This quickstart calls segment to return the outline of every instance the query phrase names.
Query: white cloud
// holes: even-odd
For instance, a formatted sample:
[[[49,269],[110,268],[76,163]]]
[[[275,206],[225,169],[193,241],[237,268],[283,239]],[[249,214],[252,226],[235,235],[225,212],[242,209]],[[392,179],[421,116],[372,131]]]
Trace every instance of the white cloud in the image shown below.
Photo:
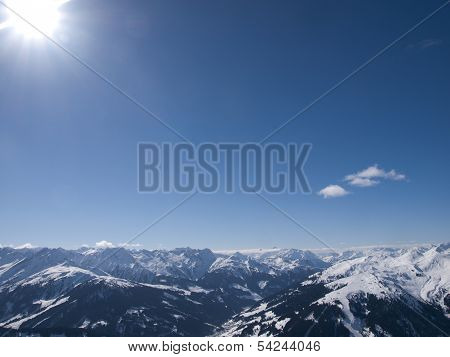
[[[421,41],[414,46],[417,47],[423,50],[424,50],[431,47],[439,46],[443,44],[443,42],[441,39],[429,38],[431,39],[426,39]]]
[[[358,173],[346,176],[346,178],[350,179],[355,177],[368,178],[372,178],[381,177],[385,175],[385,171],[382,169],[378,168],[378,165],[373,165],[363,170],[358,172]]]
[[[386,178],[393,180],[398,181],[406,180],[406,176],[403,174],[398,174],[395,170],[391,170],[386,174]]]
[[[348,181],[350,185],[352,185],[362,187],[369,187],[377,185],[379,182],[379,181],[368,178],[356,177],[354,177],[348,180]]]
[[[142,244],[138,243],[121,243],[115,244],[111,242],[104,240],[95,243],[95,247],[100,248],[110,248],[121,247],[129,249],[136,249],[142,247]],[[85,248],[89,248],[90,246],[86,244],[84,244],[80,247]]]
[[[399,181],[405,180],[406,176],[402,174],[397,173],[394,169],[387,172],[383,169],[378,167],[378,165],[373,165],[365,169],[354,174],[348,175],[344,179],[345,181],[354,186],[365,187],[370,187],[378,184],[380,179]]]
[[[25,244],[15,247],[15,249],[27,249],[36,248],[30,243],[25,243]]]
[[[345,189],[338,185],[329,185],[318,192],[318,194],[322,196],[324,198],[330,198],[341,197],[349,194],[349,192],[345,190]]]
[[[101,248],[112,248],[116,246],[112,243],[105,240],[101,240],[103,241],[97,242],[95,243],[96,247]]]
[[[142,244],[138,243],[121,243],[117,246],[127,248],[137,248],[142,247]]]

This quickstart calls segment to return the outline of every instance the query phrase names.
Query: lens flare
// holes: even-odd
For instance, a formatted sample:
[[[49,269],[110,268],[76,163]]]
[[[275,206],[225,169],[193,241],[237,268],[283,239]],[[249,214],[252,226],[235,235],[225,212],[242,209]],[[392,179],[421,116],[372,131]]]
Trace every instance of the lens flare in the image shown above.
[[[8,19],[0,25],[0,29],[11,28],[26,37],[31,38],[39,38],[43,36],[36,28],[50,37],[58,27],[61,21],[60,6],[69,0],[12,0],[5,3],[15,12],[8,10]],[[15,14],[16,12],[20,17]]]

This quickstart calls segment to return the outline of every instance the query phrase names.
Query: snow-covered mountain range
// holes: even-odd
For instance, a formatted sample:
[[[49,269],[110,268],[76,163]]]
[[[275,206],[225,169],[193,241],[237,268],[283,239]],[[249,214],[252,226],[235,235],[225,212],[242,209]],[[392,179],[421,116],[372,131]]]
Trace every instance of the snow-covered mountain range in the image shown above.
[[[273,335],[278,336],[330,335],[349,336],[445,336],[450,333],[450,244],[443,244],[406,248],[376,248],[347,251],[323,256],[323,260],[333,264],[326,269],[314,274],[304,281],[271,297],[264,299],[254,306],[237,315],[227,323],[225,329],[221,334],[235,336]]]
[[[123,248],[84,248],[76,250],[41,248],[16,249],[0,247],[0,335],[42,335],[185,336],[228,335],[238,336],[261,335],[295,336],[314,335],[445,335],[449,333],[450,244],[400,248],[355,249],[343,252],[324,252],[320,254],[294,249],[277,249],[234,252],[214,252],[208,249],[179,248],[172,250],[130,250]]]

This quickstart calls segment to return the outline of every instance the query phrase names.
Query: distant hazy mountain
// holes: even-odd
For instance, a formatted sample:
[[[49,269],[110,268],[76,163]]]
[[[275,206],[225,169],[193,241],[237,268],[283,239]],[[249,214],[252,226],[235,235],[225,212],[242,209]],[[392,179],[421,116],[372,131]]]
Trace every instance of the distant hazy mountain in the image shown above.
[[[142,336],[271,335],[288,336],[321,335],[325,336],[344,335],[420,335],[441,336],[449,333],[449,244],[437,246],[425,246],[410,248],[381,248],[352,250],[345,252],[324,254],[320,257],[311,252],[294,249],[278,249],[215,253],[208,249],[181,248],[172,250],[130,250],[123,248],[87,248],[72,250],[42,248],[26,249],[0,248],[0,333],[6,335],[43,335]]]

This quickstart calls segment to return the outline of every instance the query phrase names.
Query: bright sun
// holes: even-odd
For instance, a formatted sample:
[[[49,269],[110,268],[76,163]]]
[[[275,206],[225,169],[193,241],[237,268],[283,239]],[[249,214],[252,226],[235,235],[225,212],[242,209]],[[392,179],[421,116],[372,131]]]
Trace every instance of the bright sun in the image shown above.
[[[61,5],[69,0],[11,0],[6,3],[15,12],[25,19],[35,27],[47,35],[51,36],[57,28],[61,19],[61,14],[59,10]],[[27,37],[39,38],[43,36],[34,28],[11,11],[8,11],[8,19],[2,24],[0,24],[0,28],[13,28],[14,30]]]

